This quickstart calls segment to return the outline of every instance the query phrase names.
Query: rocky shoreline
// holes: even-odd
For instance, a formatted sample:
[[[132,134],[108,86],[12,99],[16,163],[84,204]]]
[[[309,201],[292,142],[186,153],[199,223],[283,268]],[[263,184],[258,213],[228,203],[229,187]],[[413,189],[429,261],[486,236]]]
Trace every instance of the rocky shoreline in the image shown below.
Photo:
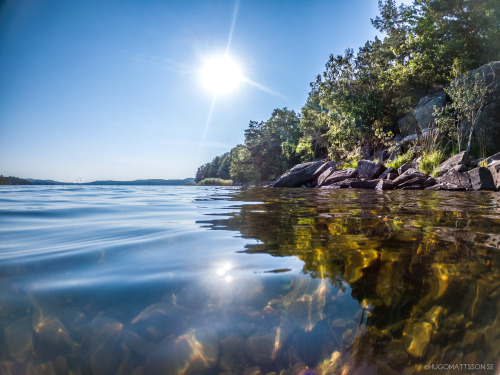
[[[500,190],[500,152],[485,159],[476,159],[464,151],[449,158],[438,167],[437,177],[433,177],[424,173],[418,169],[418,159],[400,166],[397,170],[391,167],[387,168],[383,163],[371,160],[360,160],[356,168],[339,169],[339,163],[332,161],[318,161],[299,164],[273,182],[264,186],[279,187],[303,187],[332,189],[347,188],[354,188],[384,190],[440,190],[463,191],[476,191],[481,190],[496,191]]]

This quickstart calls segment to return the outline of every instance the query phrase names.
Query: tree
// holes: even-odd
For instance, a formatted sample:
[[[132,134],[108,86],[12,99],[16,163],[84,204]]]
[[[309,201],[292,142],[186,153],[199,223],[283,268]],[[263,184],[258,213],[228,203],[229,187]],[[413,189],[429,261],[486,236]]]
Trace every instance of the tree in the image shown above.
[[[458,75],[453,79],[445,90],[453,101],[447,105],[446,110],[453,115],[456,126],[456,133],[459,153],[460,152],[464,136],[467,137],[466,153],[470,152],[473,133],[477,127],[479,118],[486,101],[486,96],[489,91],[481,74],[476,73],[472,74]]]

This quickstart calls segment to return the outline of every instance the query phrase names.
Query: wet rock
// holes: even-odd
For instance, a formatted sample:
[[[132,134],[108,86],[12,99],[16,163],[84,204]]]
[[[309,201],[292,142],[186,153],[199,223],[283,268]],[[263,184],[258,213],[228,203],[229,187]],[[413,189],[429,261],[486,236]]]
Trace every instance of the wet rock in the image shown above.
[[[429,177],[422,172],[418,170],[411,168],[409,168],[404,172],[399,175],[394,181],[396,187],[398,187],[406,182],[414,179],[418,179],[418,181],[423,180],[424,183],[427,178]]]
[[[408,353],[414,357],[419,358],[423,357],[426,353],[431,339],[432,327],[430,323],[424,322],[419,322],[417,323],[408,323],[403,332],[403,339],[406,345],[406,349]]]
[[[351,188],[370,189],[374,189],[377,185],[379,180],[373,179],[375,180],[363,180],[355,178],[352,178],[337,182],[331,185],[325,186],[325,188]]]
[[[378,178],[381,179],[386,179],[387,177],[390,173],[394,173],[396,171],[393,167],[389,167],[382,172]]]
[[[380,179],[375,188],[377,190],[385,191],[386,190],[393,190],[395,186],[395,184],[393,181],[389,180],[386,180]]]
[[[436,185],[437,183],[436,179],[432,177],[430,177],[425,181],[424,186],[425,187],[430,187]]]
[[[214,331],[207,328],[201,329],[194,329],[174,339],[167,338],[160,343],[150,355],[147,362],[145,374],[177,374],[194,375],[210,373],[217,363],[218,353],[217,337]]]
[[[275,344],[277,336],[277,329],[272,331],[262,332],[258,332],[252,335],[246,340],[245,345],[245,352],[248,358],[250,358],[253,362],[258,363],[267,364],[272,362],[276,357],[278,353],[275,349]]]
[[[46,362],[42,363],[36,362],[32,360],[27,364],[26,369],[26,375],[56,375],[55,371],[51,362]]]
[[[227,372],[232,374],[237,373],[241,373],[244,366],[247,361],[244,350],[245,350],[245,343],[243,338],[233,335],[230,336],[221,341],[220,347],[221,357],[220,355],[219,365],[221,369]]]
[[[33,327],[34,337],[34,349],[37,354],[50,358],[55,354],[69,355],[77,346],[72,340],[68,331],[64,325],[55,317],[46,317],[41,320]]]
[[[64,356],[60,355],[53,360],[53,367],[56,375],[68,375],[69,373],[68,364],[67,360]]]
[[[292,371],[292,375],[303,375],[308,369],[307,365],[303,362],[298,362],[293,366]]]
[[[322,187],[331,185],[338,182],[351,178],[355,178],[357,175],[358,171],[356,169],[350,168],[346,168],[348,169],[339,170],[334,172],[323,181],[323,183],[319,184],[318,183],[318,187]]]
[[[488,167],[492,176],[494,184],[498,190],[499,188],[500,190],[500,161],[496,161],[496,162],[490,164]]]
[[[337,164],[338,163],[334,162],[330,161],[330,162],[325,163],[321,166],[318,169],[315,173],[313,179],[310,186],[314,187],[318,186],[324,183],[325,180],[333,173],[337,171],[338,171]],[[322,172],[318,174],[318,171]]]
[[[406,186],[399,188],[397,189],[399,190],[422,190],[424,189],[423,185],[408,185],[410,186]]]
[[[130,349],[140,357],[144,359],[149,355],[154,348],[154,343],[144,339],[135,333],[128,330],[124,330],[122,334],[122,342],[127,345]]]
[[[315,176],[320,167],[322,167],[325,163],[322,161],[318,161],[316,162],[311,162],[300,164],[295,166],[289,171],[280,177],[271,185],[274,187],[298,187],[312,181]]]
[[[462,186],[460,186],[453,184],[443,182],[443,183],[436,184],[432,186],[426,187],[425,186],[425,190],[429,190],[436,191],[440,190],[457,191],[464,191],[467,189]]]
[[[342,367],[343,369],[342,357],[341,353],[337,351],[334,351],[329,358],[324,360],[318,365],[317,369],[317,373],[322,375],[326,375],[343,374]]]
[[[0,374],[5,375],[10,375],[14,374],[14,367],[12,362],[8,361],[0,361]]]
[[[378,177],[385,169],[385,167],[382,163],[368,160],[360,160],[357,165],[358,175],[357,177],[361,179],[374,179]]]
[[[459,165],[464,165],[467,167],[471,166],[471,164],[474,159],[465,151],[463,151],[451,157],[442,163],[438,166],[438,176],[442,176],[443,175],[449,170]]]
[[[427,175],[416,175],[416,176],[409,180],[398,184],[395,180],[394,184],[396,189],[404,189],[408,187],[414,187],[419,189],[423,189],[424,187],[425,182],[427,181],[428,177]]]
[[[143,310],[139,315],[132,320],[132,329],[140,336],[148,340],[159,342],[168,335],[181,332],[184,325],[182,314],[176,306],[169,302],[152,305]]]
[[[122,350],[119,344],[121,337],[123,326],[123,324],[116,320],[101,316],[99,316],[93,320],[90,326],[91,334],[89,350],[90,356],[90,364],[94,375],[102,375],[114,373],[121,361]]]
[[[464,189],[464,190],[472,188],[470,177],[468,173],[462,171],[468,169],[463,165],[459,165],[454,167],[449,170],[442,176],[437,178],[436,181],[437,184],[442,184],[446,185],[447,184],[453,185]]]
[[[243,371],[242,375],[262,375],[262,373],[260,367],[256,366],[248,368],[247,368]]]
[[[407,170],[411,168],[411,164],[407,163],[405,163],[399,167],[397,171],[398,173],[398,175],[400,175],[407,171]]]
[[[496,190],[496,188],[491,171],[485,167],[478,167],[468,172],[473,190]]]
[[[387,353],[387,364],[393,368],[397,368],[402,369],[407,365],[409,357],[407,353],[401,340],[392,340],[388,346]]]
[[[17,362],[22,363],[26,361],[33,348],[33,342],[31,322],[28,318],[23,318],[13,322],[5,328],[5,335],[4,340],[6,351],[10,358]]]

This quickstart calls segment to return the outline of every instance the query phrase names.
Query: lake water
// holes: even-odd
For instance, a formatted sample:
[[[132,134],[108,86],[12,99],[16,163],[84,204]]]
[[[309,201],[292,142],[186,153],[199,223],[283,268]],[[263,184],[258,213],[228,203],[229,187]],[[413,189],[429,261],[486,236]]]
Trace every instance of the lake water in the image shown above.
[[[40,186],[0,188],[0,374],[240,374],[244,375],[273,374],[493,374],[499,372],[500,334],[500,193],[484,192],[370,191],[366,190],[276,189],[265,188]]]

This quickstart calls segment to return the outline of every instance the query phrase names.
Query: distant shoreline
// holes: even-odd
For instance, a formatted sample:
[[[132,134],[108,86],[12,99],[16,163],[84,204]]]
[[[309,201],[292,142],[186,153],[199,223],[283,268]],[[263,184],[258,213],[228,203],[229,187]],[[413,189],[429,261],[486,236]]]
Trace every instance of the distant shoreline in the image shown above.
[[[141,180],[123,181],[107,180],[87,182],[63,182],[52,180],[29,179],[31,178],[24,179],[11,176],[8,177],[0,176],[0,185],[69,185],[112,186],[163,186],[167,185],[174,186],[192,185],[196,183],[194,178],[178,179],[155,179]]]

